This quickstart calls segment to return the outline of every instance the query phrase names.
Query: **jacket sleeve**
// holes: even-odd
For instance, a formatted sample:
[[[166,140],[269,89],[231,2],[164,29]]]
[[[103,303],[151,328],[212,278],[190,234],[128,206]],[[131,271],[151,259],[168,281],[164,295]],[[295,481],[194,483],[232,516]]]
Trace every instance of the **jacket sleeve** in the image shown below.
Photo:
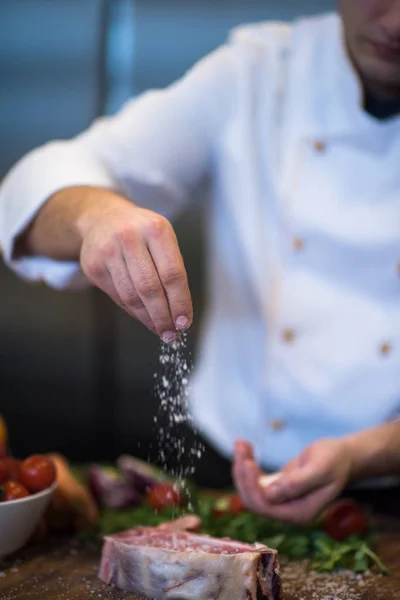
[[[235,50],[233,46],[225,45],[198,63],[180,80],[164,90],[152,90],[126,104],[117,115],[97,119],[88,130],[71,140],[51,142],[27,154],[8,173],[0,188],[0,243],[6,263],[23,278],[33,281],[41,280],[56,288],[76,287],[86,283],[77,263],[60,262],[44,257],[13,258],[14,240],[34,218],[42,205],[56,192],[69,186],[88,185],[114,189],[137,203],[170,217],[183,205],[193,187],[210,169],[216,152],[219,135],[229,115],[233,97]]]

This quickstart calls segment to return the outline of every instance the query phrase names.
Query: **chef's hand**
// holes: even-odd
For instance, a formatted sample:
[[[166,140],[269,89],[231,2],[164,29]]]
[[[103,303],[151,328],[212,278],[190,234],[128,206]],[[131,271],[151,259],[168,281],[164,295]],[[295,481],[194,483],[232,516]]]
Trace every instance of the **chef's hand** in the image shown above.
[[[83,270],[89,281],[105,292],[122,308],[166,341],[173,341],[178,331],[190,326],[192,319],[192,305],[185,267],[174,231],[170,223],[160,215],[137,206],[111,190],[81,186],[76,186],[57,191],[44,205],[16,242],[14,256],[44,256],[60,261],[80,261]]]
[[[100,202],[85,213],[80,222],[80,228],[82,235],[82,243],[80,255],[82,268],[89,280],[107,294],[123,309],[161,337],[166,342],[172,342],[176,337],[176,332],[187,328],[192,320],[192,304],[185,267],[174,231],[170,223],[160,215],[137,206],[119,196],[109,196],[105,205]]]
[[[236,442],[233,472],[235,483],[245,505],[252,511],[270,518],[301,524],[310,522],[336,497],[340,494],[348,482],[352,468],[352,457],[351,446],[347,445],[345,438],[321,440],[309,446],[296,458],[284,467],[280,473],[270,477],[261,472],[255,460],[252,446],[248,442],[240,441]]]

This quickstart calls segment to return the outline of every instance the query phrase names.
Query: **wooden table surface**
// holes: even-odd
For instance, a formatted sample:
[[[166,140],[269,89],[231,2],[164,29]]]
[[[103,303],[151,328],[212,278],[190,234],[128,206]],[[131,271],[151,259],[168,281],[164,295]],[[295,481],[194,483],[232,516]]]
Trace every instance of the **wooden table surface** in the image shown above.
[[[51,540],[29,548],[11,558],[0,563],[0,600],[7,600],[110,600],[140,600],[137,596],[119,591],[108,587],[98,580],[97,574],[100,552],[100,545],[94,543],[90,544],[65,539],[61,541]],[[282,581],[287,600],[400,600],[400,533],[387,533],[382,539],[379,550],[380,555],[392,572],[389,576],[371,575],[361,577],[352,574],[332,575],[316,575],[308,572],[305,563],[293,563],[282,566]]]

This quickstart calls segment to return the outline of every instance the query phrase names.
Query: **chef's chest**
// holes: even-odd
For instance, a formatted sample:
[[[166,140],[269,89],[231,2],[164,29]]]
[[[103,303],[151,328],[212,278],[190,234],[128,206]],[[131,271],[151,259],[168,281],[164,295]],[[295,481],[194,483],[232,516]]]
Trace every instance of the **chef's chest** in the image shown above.
[[[400,132],[396,135],[377,129],[377,136],[373,137],[371,131],[344,135],[307,135],[289,126],[280,129],[277,123],[248,118],[230,125],[221,145],[217,181],[217,197],[222,206],[221,215],[226,211],[234,226],[236,235],[247,252],[250,261],[265,255],[265,262],[270,257],[291,269],[302,268],[318,272],[323,271],[325,278],[347,287],[354,287],[365,295],[376,295],[388,302],[398,302],[400,289]]]
[[[317,356],[324,350],[346,346],[350,349],[349,365],[360,361],[360,347],[371,360],[399,363],[400,355],[393,350],[400,347],[400,136],[386,135],[381,130],[375,139],[365,132],[351,135],[306,135],[288,127],[281,131],[271,120],[268,127],[258,120],[249,118],[228,128],[221,150],[217,186],[216,218],[226,249],[226,266],[233,255],[241,257],[230,267],[236,272],[239,264],[244,265],[255,294],[268,311],[270,329],[279,347],[302,340],[311,340]],[[234,233],[230,237],[225,231],[228,222]]]

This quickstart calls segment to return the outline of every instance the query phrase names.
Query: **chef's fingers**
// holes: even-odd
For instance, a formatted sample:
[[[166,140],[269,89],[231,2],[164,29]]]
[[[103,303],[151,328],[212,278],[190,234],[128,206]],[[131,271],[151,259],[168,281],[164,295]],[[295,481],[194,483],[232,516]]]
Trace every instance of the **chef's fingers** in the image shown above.
[[[285,465],[281,470],[281,473],[289,473],[298,468],[299,468],[300,464],[300,458],[301,457],[297,456],[296,457],[287,463]]]
[[[271,474],[261,476],[258,481],[259,485],[262,489],[263,495],[267,502],[269,502],[269,496],[273,497],[275,490],[279,490],[279,482],[277,485],[276,482],[285,481],[289,478],[292,472],[293,471],[298,468],[299,462],[297,457],[284,466],[281,471]],[[273,490],[271,494],[271,490]]]
[[[241,498],[243,503],[247,509],[252,510],[251,501],[251,497],[248,492],[245,480],[243,476],[243,471],[241,467],[237,461],[234,461],[233,466],[233,472],[232,470],[235,486]]]
[[[265,514],[266,509],[265,502],[262,492],[258,482],[260,477],[260,471],[255,461],[250,459],[245,459],[243,462],[244,479],[246,487],[249,491],[251,498],[252,506],[254,507],[255,511],[261,514]]]
[[[289,522],[295,524],[308,524],[336,497],[335,490],[333,485],[328,485],[302,498],[277,505],[267,504],[267,516],[274,519]]]
[[[128,268],[121,250],[112,261],[106,264],[108,277],[112,280],[109,283],[110,292],[114,295],[109,294],[115,302],[129,314],[139,320],[149,329],[154,332],[156,331],[155,326],[147,310],[139,296],[129,273]],[[111,290],[111,285],[115,289]]]
[[[176,236],[172,227],[167,220],[163,220],[158,225],[158,227],[148,239],[148,247],[158,273],[159,278],[167,296],[168,303],[174,329],[183,330],[189,327],[192,321],[193,315],[192,301],[185,267]]]
[[[126,297],[126,301],[133,311],[139,309],[142,303],[147,311],[154,326],[155,330],[165,343],[172,342],[176,337],[176,329],[172,319],[165,290],[161,282],[154,263],[144,240],[135,235],[125,235],[122,246],[122,251],[123,255],[131,281],[133,285],[129,290],[130,295]]]
[[[235,454],[233,471],[234,479],[240,495],[244,503],[250,510],[263,514],[265,508],[262,493],[258,483],[258,480],[261,474],[257,464],[254,458],[251,445],[246,443],[238,442],[235,447]]]
[[[297,518],[300,522],[307,518],[310,511],[312,511],[312,507],[304,506],[302,501],[301,503],[302,512],[299,513],[299,503],[295,502],[284,505],[271,505],[265,497],[265,489],[266,485],[273,485],[273,481],[278,481],[284,474],[266,475],[261,473],[255,461],[252,446],[247,442],[240,440],[235,444],[234,475],[235,483],[245,505],[251,510],[267,517],[287,520],[295,522]],[[294,468],[297,464],[297,460],[295,459],[285,467],[287,469]]]
[[[253,447],[249,442],[240,439],[235,442],[234,453],[236,459],[254,459],[254,454]]]
[[[235,446],[235,452],[236,476],[243,494],[243,500],[251,510],[265,515],[266,506],[262,495],[262,491],[259,485],[259,481],[262,475],[254,456],[254,450],[252,444],[244,440],[237,440]]]
[[[301,498],[331,483],[332,477],[331,471],[323,468],[310,462],[303,467],[299,467],[283,473],[281,477],[275,482],[267,486],[263,490],[263,494],[266,501],[272,504],[280,504]]]
[[[119,254],[119,259],[117,258],[110,262],[109,267],[105,262],[98,260],[89,260],[85,267],[85,271],[90,281],[105,293],[119,306],[127,312],[145,324],[151,331],[155,331],[154,326],[143,304],[139,301],[135,309],[125,302],[132,297],[133,292],[131,290],[127,291],[127,278],[130,279],[126,269],[121,254]]]
[[[116,289],[111,275],[105,263],[99,260],[95,260],[92,258],[87,261],[84,269],[87,277],[91,283],[95,285],[110,297],[115,303],[121,307],[123,307],[123,303]]]
[[[235,444],[233,467],[232,472],[236,488],[244,504],[248,509],[253,510],[251,495],[250,490],[248,490],[243,465],[245,459],[248,454],[246,452],[247,448],[246,443],[240,441]]]

